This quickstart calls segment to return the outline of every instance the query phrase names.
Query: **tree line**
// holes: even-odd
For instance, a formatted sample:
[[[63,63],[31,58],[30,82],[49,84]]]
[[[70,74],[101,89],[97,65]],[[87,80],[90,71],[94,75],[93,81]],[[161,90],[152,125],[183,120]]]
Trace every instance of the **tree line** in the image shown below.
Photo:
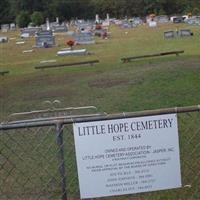
[[[122,18],[126,16],[130,17],[134,16],[138,16],[142,17],[148,14],[153,13],[159,15],[167,15],[184,14],[191,13],[195,15],[200,15],[200,0],[0,0],[0,24],[6,23],[10,23],[16,21],[17,17],[19,18],[20,14],[25,13],[31,18],[31,15],[35,12],[39,13],[43,20],[47,17],[52,20],[58,17],[62,20],[67,20],[79,18],[88,19],[94,19],[95,14],[98,13],[100,17],[105,18],[107,13],[109,13],[111,17]]]

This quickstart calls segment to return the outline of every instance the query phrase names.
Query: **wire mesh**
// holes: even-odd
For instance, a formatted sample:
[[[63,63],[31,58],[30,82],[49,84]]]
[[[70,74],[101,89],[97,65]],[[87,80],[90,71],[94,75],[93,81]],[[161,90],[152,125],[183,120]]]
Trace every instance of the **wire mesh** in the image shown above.
[[[60,199],[61,192],[60,189],[60,183],[61,181],[58,169],[59,164],[58,163],[57,154],[59,149],[56,143],[56,135],[54,130],[50,127],[51,128],[34,128],[1,132],[0,141],[0,186],[0,199],[28,199],[32,200],[41,199]]]
[[[0,199],[5,200],[9,199],[14,200],[23,200],[27,199],[34,200],[52,199],[57,200],[64,199],[63,189],[67,190],[67,200],[76,200],[80,199],[76,160],[72,125],[62,125],[58,127],[45,127],[29,128],[0,131]],[[175,199],[184,200],[196,200],[200,199],[200,142],[200,112],[194,112],[192,113],[186,113],[178,114],[180,149],[181,164],[182,182],[183,188],[137,194],[99,198],[96,199],[109,200],[147,200]],[[63,163],[65,168],[64,174],[61,174],[60,168]],[[63,161],[60,156],[59,158],[62,147],[63,149]],[[63,143],[58,143],[60,135],[62,137]],[[67,185],[63,185],[63,178],[65,179]]]

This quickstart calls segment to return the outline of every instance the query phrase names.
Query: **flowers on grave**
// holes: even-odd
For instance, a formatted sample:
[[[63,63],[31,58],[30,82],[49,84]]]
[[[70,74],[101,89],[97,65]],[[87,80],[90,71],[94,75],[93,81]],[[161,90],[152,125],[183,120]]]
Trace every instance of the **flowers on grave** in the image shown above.
[[[101,30],[102,28],[103,27],[99,24],[96,24],[95,30],[96,29],[97,30]]]
[[[66,44],[72,49],[75,44],[75,41],[73,40],[69,40],[69,42],[68,40]]]
[[[109,36],[108,35],[107,31],[103,31],[101,34],[102,38],[105,39]]]

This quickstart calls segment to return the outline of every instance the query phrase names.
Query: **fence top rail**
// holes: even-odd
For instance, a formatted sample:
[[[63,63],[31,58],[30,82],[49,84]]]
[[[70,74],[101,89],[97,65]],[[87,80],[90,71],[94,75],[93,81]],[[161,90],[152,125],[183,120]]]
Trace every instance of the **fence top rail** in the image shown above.
[[[191,106],[183,107],[178,107],[161,109],[153,110],[149,110],[134,112],[128,112],[112,114],[102,114],[86,115],[80,116],[82,115],[76,116],[67,116],[51,118],[45,118],[29,120],[16,121],[5,123],[1,123],[0,126],[0,130],[18,129],[23,128],[39,127],[50,126],[54,126],[58,124],[70,124],[75,123],[88,122],[106,120],[120,119],[127,118],[142,117],[147,116],[160,115],[176,113],[180,113],[195,112],[199,111],[200,113],[200,105],[195,105]]]

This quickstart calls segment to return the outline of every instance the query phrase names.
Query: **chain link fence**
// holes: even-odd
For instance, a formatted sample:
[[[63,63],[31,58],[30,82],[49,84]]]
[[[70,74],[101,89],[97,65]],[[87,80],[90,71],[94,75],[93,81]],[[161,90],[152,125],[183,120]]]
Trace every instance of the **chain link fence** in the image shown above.
[[[77,171],[72,123],[76,119],[58,120],[56,118],[49,121],[31,122],[19,122],[15,124],[1,124],[0,129],[0,200],[76,200],[80,199],[79,192],[79,188]],[[169,199],[186,200],[196,200],[200,199],[200,125],[200,120],[199,105],[191,109],[185,108],[175,109],[178,113],[181,166],[182,180],[183,188],[160,191],[129,195],[115,197],[97,198],[104,200],[128,200],[132,199],[141,200],[165,200]],[[139,116],[146,115],[142,112],[135,115]],[[166,111],[159,111],[160,114],[166,114]],[[107,116],[103,119],[112,119],[112,116],[108,117]],[[168,111],[173,113],[174,109]],[[150,116],[151,112],[145,114]],[[95,116],[93,120],[98,120]],[[82,121],[87,120],[79,118]],[[126,116],[131,117],[132,114]],[[120,116],[115,115],[115,118]],[[92,121],[93,117],[89,119]]]

